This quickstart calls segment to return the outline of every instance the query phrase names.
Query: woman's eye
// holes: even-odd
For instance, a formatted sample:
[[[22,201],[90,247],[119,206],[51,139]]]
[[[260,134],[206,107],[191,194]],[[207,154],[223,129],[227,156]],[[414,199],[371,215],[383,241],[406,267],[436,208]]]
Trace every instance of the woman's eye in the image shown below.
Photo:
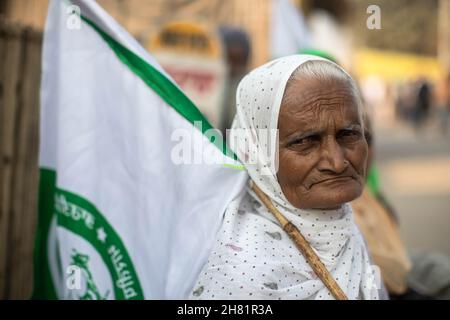
[[[293,141],[290,145],[294,147],[298,146],[299,147],[307,147],[313,144],[317,139],[317,137],[313,136],[309,136],[301,138],[300,138]]]
[[[346,141],[351,142],[359,140],[361,137],[361,132],[360,132],[356,130],[342,130],[339,134],[338,138],[342,139]]]

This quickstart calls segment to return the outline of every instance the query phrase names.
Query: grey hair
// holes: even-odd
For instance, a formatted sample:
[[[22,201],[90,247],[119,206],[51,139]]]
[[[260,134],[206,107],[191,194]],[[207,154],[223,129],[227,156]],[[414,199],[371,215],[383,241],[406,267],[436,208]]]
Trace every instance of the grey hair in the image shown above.
[[[325,60],[310,60],[300,65],[291,75],[287,83],[287,88],[294,80],[309,78],[327,81],[333,80],[342,81],[348,85],[357,102],[358,112],[360,116],[361,124],[364,127],[364,110],[361,96],[357,85],[351,76],[335,63]]]

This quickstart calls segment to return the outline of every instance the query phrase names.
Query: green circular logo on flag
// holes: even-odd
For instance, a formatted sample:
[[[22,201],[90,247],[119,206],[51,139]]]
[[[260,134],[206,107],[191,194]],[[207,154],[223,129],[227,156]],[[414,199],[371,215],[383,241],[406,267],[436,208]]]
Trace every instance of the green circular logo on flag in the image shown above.
[[[71,251],[66,253],[70,260],[65,257],[59,257],[67,268],[70,277],[82,275],[82,287],[70,292],[72,288],[68,288],[70,298],[96,300],[108,299],[131,300],[144,299],[142,288],[132,262],[126,249],[119,236],[101,213],[91,203],[79,196],[56,188],[54,195],[54,207],[57,226],[68,232],[62,231],[66,239],[72,240],[69,247]],[[112,280],[112,292],[104,287],[107,278]],[[81,241],[75,237],[80,237],[86,241]],[[109,277],[102,270],[108,273]]]

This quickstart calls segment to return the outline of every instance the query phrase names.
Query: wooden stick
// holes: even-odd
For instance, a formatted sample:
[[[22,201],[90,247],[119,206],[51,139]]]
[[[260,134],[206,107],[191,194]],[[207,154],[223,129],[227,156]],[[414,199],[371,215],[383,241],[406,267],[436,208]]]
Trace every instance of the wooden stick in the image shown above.
[[[294,226],[291,222],[284,217],[267,196],[253,181],[252,184],[252,189],[269,210],[279,222],[288,235],[289,235],[314,271],[331,293],[336,300],[348,300],[346,295],[335,280],[307,241],[301,233],[298,228]]]

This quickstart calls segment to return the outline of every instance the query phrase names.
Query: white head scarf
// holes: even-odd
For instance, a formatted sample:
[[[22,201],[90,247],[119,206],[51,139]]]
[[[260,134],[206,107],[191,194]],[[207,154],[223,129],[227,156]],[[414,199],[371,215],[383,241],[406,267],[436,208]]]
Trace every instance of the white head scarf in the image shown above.
[[[363,240],[353,220],[350,204],[345,204],[338,210],[306,210],[295,208],[285,197],[276,177],[277,137],[278,116],[286,85],[293,71],[303,63],[314,60],[329,60],[307,55],[294,55],[272,61],[252,71],[240,82],[237,93],[237,111],[229,139],[234,142],[233,150],[244,164],[251,178],[287,219],[291,221],[300,230],[341,287],[350,299],[379,299],[379,286]],[[193,290],[191,298],[212,299],[333,299],[328,290],[316,275],[288,236],[282,229],[276,220],[253,192],[248,187],[246,192],[228,206],[224,216],[224,221],[209,259],[201,273],[197,284]],[[269,138],[261,136],[267,132],[271,132]]]

